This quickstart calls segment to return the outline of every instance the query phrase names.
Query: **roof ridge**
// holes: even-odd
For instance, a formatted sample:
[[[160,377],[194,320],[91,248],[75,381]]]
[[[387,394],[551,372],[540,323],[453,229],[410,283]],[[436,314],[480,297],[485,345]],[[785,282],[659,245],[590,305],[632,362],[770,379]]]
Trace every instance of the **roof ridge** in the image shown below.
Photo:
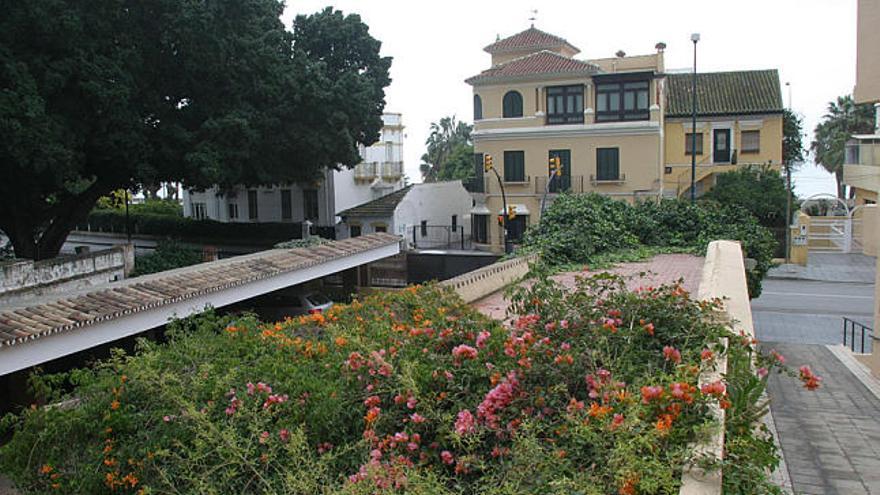
[[[533,25],[524,30],[496,41],[484,47],[483,50],[489,53],[495,53],[507,51],[515,51],[537,46],[560,46],[567,45],[580,53],[580,50],[565,39],[560,36],[547,32],[537,28]],[[528,35],[533,33],[545,37],[545,40],[530,42],[526,42],[521,45],[503,46],[511,43],[518,37],[524,38]]]

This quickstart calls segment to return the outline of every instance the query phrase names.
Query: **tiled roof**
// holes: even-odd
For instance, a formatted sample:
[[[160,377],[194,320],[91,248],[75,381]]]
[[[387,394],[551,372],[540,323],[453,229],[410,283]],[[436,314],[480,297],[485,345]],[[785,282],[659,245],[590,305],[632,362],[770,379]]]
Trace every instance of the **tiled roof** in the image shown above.
[[[532,26],[526,30],[506,38],[500,40],[485,47],[484,51],[491,53],[513,52],[530,49],[539,50],[550,48],[557,48],[566,46],[573,50],[576,54],[579,50],[562,38],[537,29]]]
[[[745,114],[774,113],[782,112],[783,108],[780,83],[777,69],[765,70],[701,73],[697,74],[697,113],[703,116]],[[690,116],[692,111],[692,74],[671,74],[667,76],[667,93],[668,97],[666,117],[681,117]]]
[[[61,296],[41,303],[15,309],[0,310],[0,349],[61,332],[80,330],[93,324],[175,303],[324,263],[339,258],[399,242],[399,237],[390,234],[378,233],[324,244],[310,248],[278,249],[212,262],[109,284],[102,288],[84,291],[76,295]]]
[[[465,82],[472,84],[530,75],[547,74],[591,75],[599,71],[598,67],[593,64],[563,56],[553,52],[545,50],[512,60],[486,70],[475,76],[468,78]]]
[[[343,217],[383,217],[392,215],[397,206],[413,186],[411,185],[376,199],[341,212],[337,215]]]

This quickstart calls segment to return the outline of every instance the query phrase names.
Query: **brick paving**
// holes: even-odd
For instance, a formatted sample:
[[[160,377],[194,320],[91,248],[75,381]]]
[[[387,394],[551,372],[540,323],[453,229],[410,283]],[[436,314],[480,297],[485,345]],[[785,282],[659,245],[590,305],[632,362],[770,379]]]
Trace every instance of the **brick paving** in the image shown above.
[[[812,393],[791,379],[774,375],[770,379],[768,388],[773,415],[794,491],[799,494],[834,495],[880,494],[880,401],[826,346],[820,345],[785,343],[764,344],[768,348],[772,346],[783,354],[790,365],[797,366],[806,363],[823,378],[822,387]]]
[[[704,258],[685,254],[667,254],[655,256],[649,260],[641,262],[621,263],[609,269],[601,270],[595,270],[595,273],[606,272],[617,274],[628,278],[627,285],[631,290],[642,286],[653,286],[671,283],[683,278],[683,287],[691,293],[696,293],[700,282]],[[506,314],[508,303],[504,297],[503,291],[499,291],[471,304],[478,310],[484,314],[496,319],[506,319]],[[551,277],[555,280],[566,287],[573,287],[576,276],[585,274],[582,272],[564,272]]]

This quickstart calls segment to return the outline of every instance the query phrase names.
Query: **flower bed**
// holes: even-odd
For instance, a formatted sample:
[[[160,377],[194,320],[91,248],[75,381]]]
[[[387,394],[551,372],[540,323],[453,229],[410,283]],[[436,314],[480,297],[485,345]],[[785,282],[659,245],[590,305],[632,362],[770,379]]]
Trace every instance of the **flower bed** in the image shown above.
[[[323,314],[266,325],[247,317],[219,317],[211,313],[175,324],[167,344],[143,343],[136,357],[119,355],[95,368],[34,380],[49,402],[66,399],[62,385],[69,381],[79,402],[73,408],[33,408],[3,422],[15,432],[11,442],[0,450],[0,469],[29,493],[393,493],[645,493],[670,494],[678,492],[683,466],[692,460],[691,446],[716,428],[709,410],[712,403],[726,407],[737,402],[721,381],[698,387],[698,374],[714,365],[731,331],[714,316],[718,303],[695,301],[678,285],[627,291],[619,277],[599,275],[579,280],[576,288],[566,293],[546,277],[512,295],[517,318],[511,329],[477,314],[450,290],[433,286],[409,288],[394,294],[379,294]],[[728,469],[752,469],[748,455]]]

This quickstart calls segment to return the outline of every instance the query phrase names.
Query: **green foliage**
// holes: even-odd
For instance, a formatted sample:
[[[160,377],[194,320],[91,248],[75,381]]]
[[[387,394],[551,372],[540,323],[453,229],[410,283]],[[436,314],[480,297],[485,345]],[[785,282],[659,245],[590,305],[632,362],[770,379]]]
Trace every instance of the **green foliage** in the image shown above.
[[[168,237],[183,240],[197,241],[201,240],[228,243],[272,244],[301,237],[302,228],[300,223],[269,222],[256,223],[232,222],[221,222],[210,220],[197,220],[190,218],[165,214],[130,212],[129,216],[132,233]],[[122,233],[126,233],[126,216],[124,210],[111,209],[113,210],[95,210],[87,217],[87,223],[78,227],[83,230]]]
[[[717,182],[714,188],[705,194],[701,199],[712,200],[725,205],[732,205],[748,211],[762,226],[781,228],[788,224],[785,217],[787,194],[785,181],[779,172],[767,166],[748,165],[733,171],[717,174]],[[796,211],[798,207],[797,199],[791,193],[792,211]]]
[[[143,202],[129,205],[130,213],[141,214],[162,215],[174,217],[183,217],[183,209],[181,204],[177,200],[154,199],[147,199]]]
[[[473,149],[471,136],[472,126],[460,121],[454,116],[441,118],[439,122],[432,122],[430,128],[430,134],[426,142],[426,153],[422,155],[420,168],[424,182],[431,182],[437,180],[467,178],[473,174],[473,158],[466,159],[465,154],[467,149]],[[469,175],[462,175],[467,170]]]
[[[160,241],[153,253],[148,254],[136,257],[135,262],[135,268],[130,276],[137,276],[164,271],[197,264],[203,261],[201,253],[197,250],[174,241]]]
[[[73,407],[31,408],[4,420],[15,434],[0,450],[0,468],[26,493],[60,493],[241,493],[348,494],[387,493],[462,494],[677,493],[681,470],[691,457],[690,449],[712,423],[708,407],[725,397],[697,390],[698,373],[715,365],[702,354],[708,348],[720,354],[729,330],[713,316],[719,305],[694,301],[677,284],[629,293],[622,279],[608,275],[580,279],[572,290],[565,292],[544,273],[533,286],[513,291],[515,322],[510,329],[475,312],[448,289],[427,286],[374,295],[322,314],[263,325],[249,316],[220,316],[210,313],[171,324],[166,345],[141,340],[136,356],[117,355],[91,369],[35,379],[46,401],[77,398]],[[644,387],[656,387],[656,394],[646,397]]]
[[[760,296],[761,281],[771,266],[776,242],[771,232],[761,226],[749,212],[732,205],[722,205],[713,201],[701,201],[695,205],[683,200],[664,200],[658,203],[646,202],[633,206],[597,194],[565,195],[558,196],[544,214],[540,223],[527,231],[522,248],[524,252],[540,252],[543,258],[553,264],[592,263],[616,252],[630,252],[641,247],[661,249],[687,250],[702,255],[711,241],[723,239],[740,241],[746,257],[755,259],[756,267],[747,272],[750,297]]]
[[[816,127],[814,131],[814,139],[810,145],[815,157],[815,163],[834,175],[837,181],[839,198],[844,198],[843,167],[846,142],[855,134],[868,134],[873,131],[874,123],[873,109],[870,104],[856,105],[850,94],[838,98],[828,104],[827,111],[822,120]]]
[[[326,239],[316,236],[312,236],[307,239],[299,239],[286,241],[275,244],[273,247],[277,249],[290,249],[305,248],[319,246],[328,242]]]
[[[807,150],[805,148],[803,141],[803,120],[801,116],[786,108],[783,112],[783,141],[782,145],[783,153],[782,157],[783,163],[786,167],[793,167],[798,165],[804,161]]]
[[[36,0],[6,3],[0,22],[0,88],[0,174],[16,179],[0,183],[0,228],[11,238],[18,256],[37,259],[55,257],[73,225],[84,220],[98,199],[117,189],[132,189],[165,181],[183,182],[190,187],[272,184],[311,181],[325,169],[359,163],[358,145],[370,145],[378,138],[391,59],[379,56],[380,42],[372,37],[359,17],[328,8],[314,15],[295,17],[292,32],[280,20],[285,5],[279,0],[188,2],[161,0],[147,2],[105,1],[94,5],[74,0]]]

